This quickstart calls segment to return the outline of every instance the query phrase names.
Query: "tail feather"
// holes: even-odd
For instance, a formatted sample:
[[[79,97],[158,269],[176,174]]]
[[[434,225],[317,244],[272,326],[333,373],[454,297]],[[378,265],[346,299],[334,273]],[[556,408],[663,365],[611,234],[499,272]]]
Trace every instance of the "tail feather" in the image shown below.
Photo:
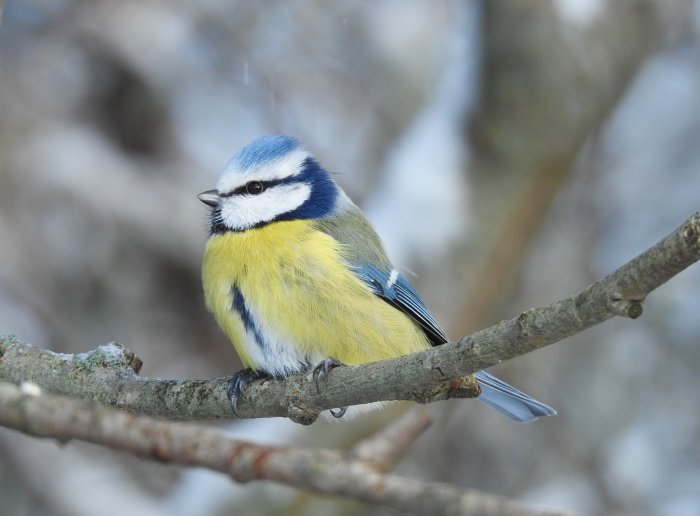
[[[540,402],[484,371],[480,371],[474,374],[481,388],[481,395],[476,399],[505,415],[514,421],[525,422],[533,420],[541,416],[550,416],[556,414],[556,410]]]

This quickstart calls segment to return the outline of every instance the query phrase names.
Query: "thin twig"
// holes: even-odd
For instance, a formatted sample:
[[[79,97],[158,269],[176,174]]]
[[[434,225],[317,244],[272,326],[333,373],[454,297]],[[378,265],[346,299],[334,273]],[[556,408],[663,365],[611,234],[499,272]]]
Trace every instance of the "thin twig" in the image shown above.
[[[253,443],[232,438],[218,429],[190,424],[159,421],[151,418],[129,414],[97,403],[41,393],[0,381],[0,425],[16,429],[31,435],[58,439],[63,442],[76,439],[99,444],[146,458],[181,465],[202,467],[228,474],[239,483],[264,479],[322,494],[341,495],[418,514],[489,515],[503,514],[524,515],[543,514],[498,497],[441,483],[428,483],[379,472],[370,465],[335,451],[257,445]]]
[[[423,407],[418,407],[405,412],[390,424],[372,436],[357,443],[349,452],[349,456],[373,465],[380,471],[389,471],[432,423],[432,418],[428,410]]]

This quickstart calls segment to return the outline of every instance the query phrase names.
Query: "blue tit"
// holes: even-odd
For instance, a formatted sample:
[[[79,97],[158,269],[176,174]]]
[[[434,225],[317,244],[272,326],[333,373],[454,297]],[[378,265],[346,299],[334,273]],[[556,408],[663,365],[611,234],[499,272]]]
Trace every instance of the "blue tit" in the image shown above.
[[[295,139],[284,136],[263,136],[245,147],[226,164],[215,189],[201,193],[198,198],[210,207],[210,233],[203,259],[203,286],[206,304],[234,346],[247,370],[235,374],[229,394],[234,412],[237,398],[250,380],[260,376],[280,377],[312,370],[316,364],[332,365],[331,357],[349,366],[396,357],[448,342],[447,337],[408,280],[390,263],[381,240],[363,214],[318,162]],[[481,370],[475,374],[482,391],[477,399],[516,421],[528,421],[541,416],[556,414],[554,410]]]

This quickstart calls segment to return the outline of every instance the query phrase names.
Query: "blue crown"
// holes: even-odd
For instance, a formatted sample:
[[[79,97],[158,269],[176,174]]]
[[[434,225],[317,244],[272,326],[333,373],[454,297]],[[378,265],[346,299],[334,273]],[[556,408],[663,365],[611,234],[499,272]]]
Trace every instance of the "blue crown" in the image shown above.
[[[276,160],[286,155],[296,149],[300,148],[300,144],[297,139],[281,135],[269,135],[258,138],[239,151],[229,162],[225,167],[225,171],[236,169],[242,171]]]

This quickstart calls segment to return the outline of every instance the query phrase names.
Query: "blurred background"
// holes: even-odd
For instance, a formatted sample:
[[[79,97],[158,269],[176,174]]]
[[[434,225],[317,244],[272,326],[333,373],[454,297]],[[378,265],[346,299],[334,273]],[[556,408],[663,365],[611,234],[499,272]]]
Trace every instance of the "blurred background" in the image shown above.
[[[206,208],[195,195],[212,187],[229,156],[254,138],[271,132],[297,136],[359,204],[383,236],[393,258],[407,273],[453,338],[580,290],[664,237],[700,207],[700,2],[688,0],[488,0],[381,0],[376,2],[181,0],[80,1],[76,0],[5,1],[0,26],[0,331],[63,353],[83,352],[115,339],[144,359],[143,376],[208,379],[240,369],[235,353],[203,306],[199,265],[206,238]],[[399,474],[485,490],[540,507],[569,509],[594,514],[700,515],[700,268],[695,266],[649,296],[641,320],[612,320],[568,340],[494,368],[498,375],[559,410],[558,416],[526,425],[513,423],[473,401],[447,402],[430,406],[436,422],[398,467]],[[219,474],[153,464],[79,442],[60,445],[0,429],[0,514],[61,515],[393,514],[386,510],[261,483],[238,486]],[[223,423],[234,434],[261,442],[344,448],[387,423],[396,413],[389,410],[344,424],[317,423],[306,429],[280,419]]]

